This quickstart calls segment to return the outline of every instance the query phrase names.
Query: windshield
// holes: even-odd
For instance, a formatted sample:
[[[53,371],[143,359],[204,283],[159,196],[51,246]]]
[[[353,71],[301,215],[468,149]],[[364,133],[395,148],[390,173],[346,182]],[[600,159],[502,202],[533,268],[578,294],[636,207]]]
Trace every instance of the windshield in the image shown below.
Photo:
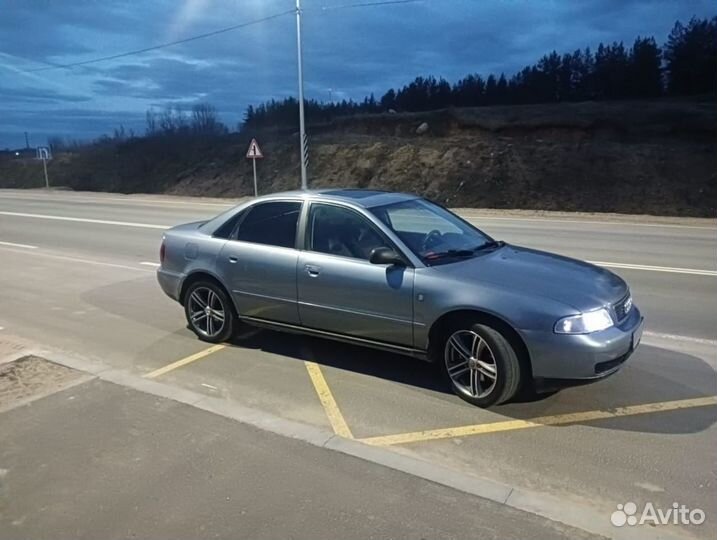
[[[454,214],[438,205],[422,199],[413,199],[408,201],[372,208],[371,212],[386,225],[426,264],[430,265],[450,262],[475,255],[480,248],[494,242],[491,238]]]

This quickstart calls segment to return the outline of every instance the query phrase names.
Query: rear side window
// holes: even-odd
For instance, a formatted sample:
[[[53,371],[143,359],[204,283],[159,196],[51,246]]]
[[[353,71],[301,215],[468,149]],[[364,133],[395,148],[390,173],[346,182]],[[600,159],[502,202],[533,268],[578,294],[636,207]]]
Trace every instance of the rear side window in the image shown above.
[[[235,228],[237,223],[241,219],[245,212],[246,211],[238,212],[230,218],[214,232],[213,236],[217,238],[221,238],[228,239],[231,235]]]
[[[301,202],[269,202],[256,205],[249,209],[247,215],[240,224],[236,240],[254,243],[291,248],[295,247],[295,243],[298,219],[300,214]]]

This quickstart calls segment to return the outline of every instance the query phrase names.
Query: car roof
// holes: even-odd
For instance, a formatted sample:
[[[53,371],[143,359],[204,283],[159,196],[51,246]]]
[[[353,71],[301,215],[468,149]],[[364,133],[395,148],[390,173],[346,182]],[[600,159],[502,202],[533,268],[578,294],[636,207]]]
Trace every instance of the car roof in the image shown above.
[[[333,188],[329,189],[305,190],[298,190],[272,194],[259,198],[268,200],[278,198],[294,197],[313,200],[332,200],[350,203],[367,208],[385,205],[419,198],[419,196],[412,194],[375,190],[351,188]]]

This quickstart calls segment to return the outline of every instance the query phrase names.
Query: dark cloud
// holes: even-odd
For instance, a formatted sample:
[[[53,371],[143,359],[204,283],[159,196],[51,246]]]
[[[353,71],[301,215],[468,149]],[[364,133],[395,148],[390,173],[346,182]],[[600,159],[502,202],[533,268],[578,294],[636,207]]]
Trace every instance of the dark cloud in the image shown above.
[[[0,148],[11,148],[24,146],[24,131],[28,131],[31,146],[46,144],[48,137],[59,135],[73,140],[88,141],[104,134],[111,134],[113,129],[122,125],[128,133],[130,129],[138,133],[142,133],[144,129],[144,118],[135,111],[126,111],[110,112],[102,110],[82,109],[67,107],[61,110],[54,111],[49,115],[47,111],[34,108],[18,108],[12,111],[3,112],[3,120],[0,126]]]
[[[31,104],[46,105],[50,104],[55,105],[91,101],[93,97],[68,94],[49,89],[33,88],[26,88],[20,93],[13,89],[7,89],[0,87],[0,103]]]
[[[61,134],[83,139],[109,132],[120,123],[142,131],[146,109],[208,101],[216,106],[226,123],[234,127],[249,104],[296,94],[295,21],[291,15],[225,34],[135,56],[79,68],[28,73],[23,71],[53,63],[68,63],[145,47],[292,9],[294,0],[161,0],[142,2],[131,0],[0,0],[0,147],[23,144],[23,131],[31,131],[37,139],[49,134]],[[388,88],[402,85],[418,75],[434,74],[453,81],[469,73],[512,73],[552,50],[562,52],[613,41],[631,42],[638,35],[653,36],[662,44],[676,19],[711,16],[717,11],[711,0],[426,0],[419,3],[368,8],[326,10],[322,7],[345,4],[346,0],[304,0],[305,74],[307,96],[318,99],[343,98],[359,99],[373,91],[378,97]]]

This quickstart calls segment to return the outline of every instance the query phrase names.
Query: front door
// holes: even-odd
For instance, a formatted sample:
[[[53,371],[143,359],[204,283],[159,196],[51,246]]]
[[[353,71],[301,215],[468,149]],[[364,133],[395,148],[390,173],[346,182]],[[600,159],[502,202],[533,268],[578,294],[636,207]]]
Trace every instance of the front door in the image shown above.
[[[300,252],[297,275],[299,311],[302,326],[378,341],[413,347],[413,291],[414,269],[406,266],[371,264],[368,259],[372,250],[377,247],[394,247],[376,227],[356,210],[334,204],[311,203],[306,228],[306,251]]]

